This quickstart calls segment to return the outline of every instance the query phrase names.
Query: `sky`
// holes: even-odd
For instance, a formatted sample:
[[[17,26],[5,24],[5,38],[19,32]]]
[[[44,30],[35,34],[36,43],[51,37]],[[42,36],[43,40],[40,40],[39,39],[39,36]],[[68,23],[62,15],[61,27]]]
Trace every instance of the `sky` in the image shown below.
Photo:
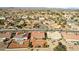
[[[77,0],[0,0],[0,7],[44,7],[57,8],[79,8],[79,1]]]

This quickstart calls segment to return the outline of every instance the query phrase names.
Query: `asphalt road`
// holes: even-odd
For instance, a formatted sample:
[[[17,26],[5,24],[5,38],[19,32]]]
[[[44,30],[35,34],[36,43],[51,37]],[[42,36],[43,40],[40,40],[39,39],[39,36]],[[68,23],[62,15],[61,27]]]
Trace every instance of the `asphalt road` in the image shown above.
[[[0,29],[0,32],[11,32],[24,31],[41,31],[46,32],[51,31],[49,32],[53,31],[66,32],[79,32],[79,30],[68,30],[56,29]]]

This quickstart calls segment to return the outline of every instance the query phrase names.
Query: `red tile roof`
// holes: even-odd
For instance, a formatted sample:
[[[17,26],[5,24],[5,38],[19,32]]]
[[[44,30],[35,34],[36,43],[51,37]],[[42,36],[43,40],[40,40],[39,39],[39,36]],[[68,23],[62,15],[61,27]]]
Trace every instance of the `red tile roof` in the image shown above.
[[[38,39],[36,40],[34,39],[30,42],[32,42],[33,47],[39,46],[43,47],[45,43],[46,44],[47,43],[46,40]]]
[[[29,44],[28,45],[28,40],[24,40],[23,44],[19,44],[16,42],[17,43],[13,42],[11,43],[9,47],[10,48],[27,48]]]
[[[69,40],[67,39],[71,39],[71,41],[74,40],[79,40],[79,34],[76,35],[75,33],[69,33],[63,32],[61,33],[64,38],[64,39]]]
[[[45,38],[45,36],[44,32],[40,32],[34,31],[31,33],[31,39],[38,38]]]
[[[11,34],[10,32],[5,32],[7,33],[0,33],[0,38],[10,38]]]
[[[24,40],[23,44],[19,44],[16,42],[12,42],[9,47],[10,48],[25,48],[29,47],[29,42],[29,40]],[[36,48],[34,47],[39,46],[43,47],[45,43],[46,44],[47,43],[46,40],[39,39],[37,40],[33,39],[31,40],[30,41],[31,42],[32,42],[33,47]]]

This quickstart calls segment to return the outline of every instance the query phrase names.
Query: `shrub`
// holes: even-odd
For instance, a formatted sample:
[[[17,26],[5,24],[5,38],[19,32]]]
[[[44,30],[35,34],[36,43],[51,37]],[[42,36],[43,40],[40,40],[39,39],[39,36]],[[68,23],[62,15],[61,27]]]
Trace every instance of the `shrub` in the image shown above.
[[[60,41],[58,44],[54,49],[54,51],[66,51],[67,49],[65,45],[63,45]]]

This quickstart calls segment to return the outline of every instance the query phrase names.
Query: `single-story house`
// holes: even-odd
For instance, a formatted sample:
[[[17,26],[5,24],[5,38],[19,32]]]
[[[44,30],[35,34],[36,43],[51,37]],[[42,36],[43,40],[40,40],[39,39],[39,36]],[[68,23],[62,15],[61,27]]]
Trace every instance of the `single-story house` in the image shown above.
[[[61,33],[57,32],[47,32],[47,38],[51,39],[52,40],[60,40],[62,38]]]
[[[38,31],[34,31],[32,32],[31,33],[31,39],[37,39],[35,38],[40,39],[46,38],[45,37],[45,33],[43,32]]]

